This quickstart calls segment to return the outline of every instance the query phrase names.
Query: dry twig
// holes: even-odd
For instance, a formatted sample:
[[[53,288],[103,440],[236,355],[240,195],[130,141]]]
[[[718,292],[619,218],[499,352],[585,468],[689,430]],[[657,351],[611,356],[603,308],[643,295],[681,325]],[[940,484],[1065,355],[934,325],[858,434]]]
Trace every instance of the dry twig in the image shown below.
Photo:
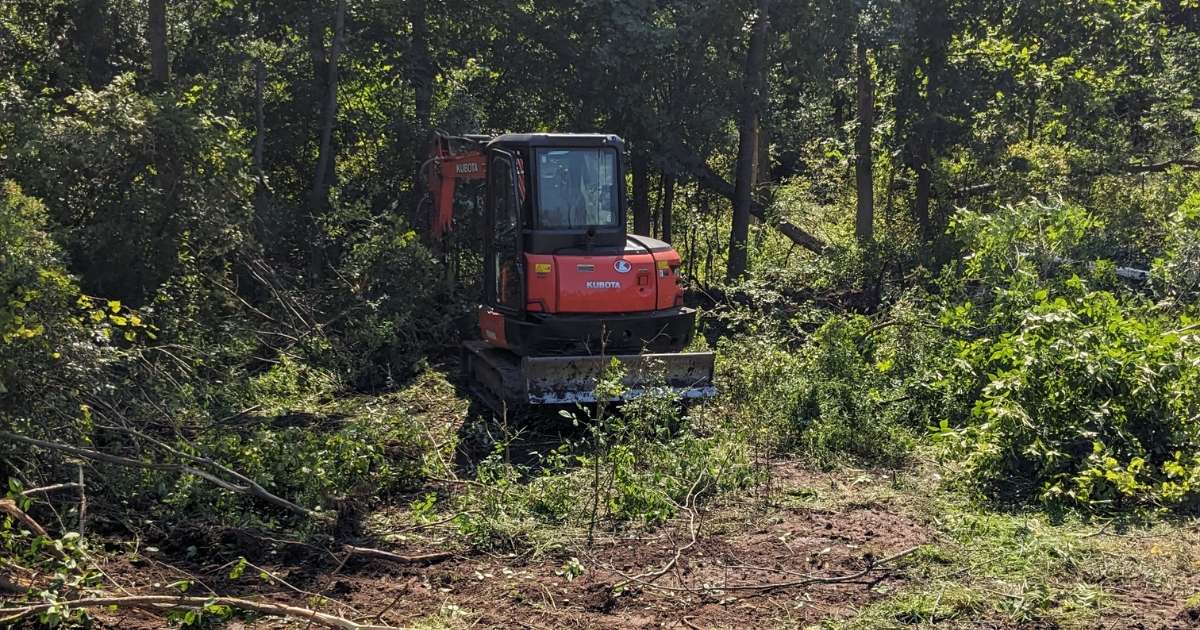
[[[121,607],[178,608],[195,609],[210,605],[222,605],[263,614],[304,619],[323,626],[343,630],[396,630],[392,627],[359,623],[339,616],[289,605],[228,597],[196,597],[165,595],[137,595],[139,596],[87,598],[56,603],[35,604],[21,607],[0,608],[0,624],[9,624],[28,616],[38,614],[59,605],[71,608],[99,608],[113,606]]]
[[[432,564],[452,558],[453,554],[449,552],[441,552],[412,556],[406,556],[378,549],[360,547],[345,545],[344,548],[350,557],[357,556],[379,559],[406,564],[414,564],[423,565]]]
[[[688,529],[690,538],[689,542],[681,547],[677,547],[673,556],[664,566],[654,571],[629,577],[614,585],[614,589],[622,588],[634,582],[646,585],[651,584],[672,570],[686,551],[695,545],[697,541],[696,512],[694,505],[696,490],[700,482],[705,476],[705,472],[701,471],[690,487],[684,501],[683,509],[687,511],[689,519]]]
[[[46,494],[60,490],[73,489],[79,487],[79,484],[74,482],[68,482],[38,487],[22,491],[21,495],[27,497],[36,494]]]

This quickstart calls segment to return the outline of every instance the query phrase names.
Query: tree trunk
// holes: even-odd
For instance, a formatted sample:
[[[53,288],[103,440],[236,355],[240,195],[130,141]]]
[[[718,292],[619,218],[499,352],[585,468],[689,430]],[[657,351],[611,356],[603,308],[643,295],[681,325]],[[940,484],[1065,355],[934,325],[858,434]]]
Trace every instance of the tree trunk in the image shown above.
[[[874,206],[872,140],[874,124],[874,88],[867,56],[867,49],[860,33],[857,45],[857,82],[858,126],[855,146],[856,156],[857,209],[855,223],[855,234],[860,244],[867,244],[873,240]]]
[[[756,140],[757,148],[754,179],[755,183],[755,198],[761,202],[767,198],[768,188],[770,184],[770,160],[769,156],[770,140],[770,129],[760,115],[758,130],[758,135]]]
[[[660,205],[660,218],[661,236],[662,240],[668,243],[672,243],[672,218],[675,190],[675,178],[671,175],[663,173],[663,193]]]
[[[327,64],[328,71],[325,98],[322,110],[322,118],[317,166],[314,175],[312,191],[312,205],[314,210],[325,207],[327,199],[334,159],[333,157],[332,136],[337,114],[338,65],[344,34],[345,0],[338,0],[335,16],[335,31]]]
[[[677,138],[669,136],[660,140],[663,151],[684,173],[693,177],[699,185],[730,200],[734,199],[735,187],[721,175],[715,172],[705,159]],[[824,241],[783,217],[768,216],[767,210],[762,204],[752,200],[749,213],[781,232],[794,243],[816,254],[823,254],[828,247]]]
[[[169,79],[169,70],[167,40],[166,0],[149,0],[149,12],[148,35],[150,47],[150,76],[152,84],[160,88],[166,85]]]
[[[257,186],[262,186],[264,172],[263,157],[264,153],[265,137],[264,95],[266,72],[265,65],[262,59],[258,58],[254,61],[255,79],[254,101],[255,111],[255,136],[253,152],[253,167],[255,175],[258,179]]]
[[[930,208],[933,181],[932,174],[937,154],[936,149],[941,140],[940,120],[939,116],[942,91],[941,80],[943,76],[949,42],[936,42],[930,53],[926,73],[927,78],[924,140],[922,144],[921,159],[923,167],[918,173],[917,191],[918,202],[923,204],[930,218],[926,238],[927,242],[933,242],[947,226],[949,217],[944,210],[950,204],[939,203],[937,208]]]
[[[328,73],[325,44],[325,33],[326,25],[324,11],[321,0],[311,0],[308,12],[308,31],[307,35],[310,59],[312,84],[311,94],[315,103],[326,93],[325,84]]]
[[[649,235],[650,229],[649,188],[646,158],[643,154],[635,151],[632,156],[633,186],[633,233],[640,235]]]
[[[328,195],[335,163],[332,135],[337,115],[338,66],[344,35],[345,0],[338,0],[336,7],[334,33],[326,66],[328,70],[320,131],[318,159],[314,174],[310,202],[308,282],[315,283],[324,268],[325,253],[317,231],[317,217],[324,213],[328,205]]]
[[[412,0],[410,4],[412,29],[411,41],[412,61],[410,69],[410,82],[414,91],[415,120],[419,142],[416,142],[414,191],[419,183],[421,165],[426,158],[425,138],[432,133],[432,102],[434,86],[434,70],[430,48],[426,0]]]
[[[747,247],[749,223],[750,219],[761,108],[766,91],[764,69],[766,42],[769,23],[768,16],[770,0],[757,0],[757,16],[752,29],[748,51],[746,56],[739,127],[739,147],[734,186],[733,213],[726,279],[733,281],[743,277],[747,267]]]
[[[80,60],[86,72],[88,83],[93,89],[101,89],[109,83],[113,76],[113,70],[109,59],[113,46],[113,39],[109,16],[109,4],[107,0],[81,0],[76,3],[71,27],[68,36],[81,56]]]

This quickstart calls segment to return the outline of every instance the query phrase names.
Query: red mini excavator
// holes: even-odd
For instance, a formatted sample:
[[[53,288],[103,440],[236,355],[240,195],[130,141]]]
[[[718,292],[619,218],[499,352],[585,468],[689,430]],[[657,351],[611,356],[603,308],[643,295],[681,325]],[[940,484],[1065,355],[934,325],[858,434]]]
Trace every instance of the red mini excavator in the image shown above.
[[[682,353],[694,336],[695,310],[684,305],[679,278],[680,256],[670,245],[656,239],[626,233],[627,208],[621,139],[609,134],[539,134],[452,137],[438,134],[422,170],[431,208],[431,236],[440,243],[454,223],[457,184],[464,181],[486,180],[483,208],[483,303],[479,309],[480,340],[464,343],[464,371],[475,394],[494,409],[506,404],[551,404],[595,402],[597,379],[614,358],[623,363],[625,398],[638,396],[652,387],[669,387],[688,399],[713,396],[713,354],[705,352]]]

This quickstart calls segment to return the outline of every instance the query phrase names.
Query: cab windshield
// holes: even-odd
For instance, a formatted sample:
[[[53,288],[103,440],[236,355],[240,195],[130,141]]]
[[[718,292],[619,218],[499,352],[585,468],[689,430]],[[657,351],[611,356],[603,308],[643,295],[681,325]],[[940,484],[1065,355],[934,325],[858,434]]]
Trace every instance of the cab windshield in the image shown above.
[[[551,149],[537,149],[538,199],[539,225],[544,228],[614,227],[618,221],[618,202],[616,174],[616,151],[608,148],[555,148]]]

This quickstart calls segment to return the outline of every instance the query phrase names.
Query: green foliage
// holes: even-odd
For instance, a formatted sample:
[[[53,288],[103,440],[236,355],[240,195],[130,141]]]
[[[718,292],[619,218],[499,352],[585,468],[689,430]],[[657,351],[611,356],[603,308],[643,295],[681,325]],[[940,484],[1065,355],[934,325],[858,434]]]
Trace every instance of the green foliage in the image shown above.
[[[1019,323],[993,337],[957,343],[965,383],[977,378],[987,379],[972,412],[972,422],[959,433],[945,428],[938,435],[952,435],[967,472],[1003,494],[1078,505],[1123,507],[1132,504],[1177,505],[1194,497],[1200,429],[1194,417],[1200,406],[1197,367],[1188,359],[1200,351],[1200,340],[1191,319],[1164,316],[1151,306],[1124,303],[1110,292],[1086,290],[1078,280],[1076,292],[1058,296],[1040,289],[1029,306],[1005,314]]]
[[[99,586],[103,575],[89,558],[90,547],[87,541],[76,532],[67,532],[57,539],[38,536],[10,515],[6,514],[0,518],[0,556],[28,570],[42,574],[37,582],[30,584],[27,595],[53,605],[38,617],[39,622],[47,627],[90,627],[90,618],[85,610],[72,609],[64,603],[74,598],[78,592]],[[14,501],[17,508],[26,511],[30,510],[33,501],[21,494],[23,487],[16,479],[9,478],[5,498]]]
[[[771,447],[797,452],[816,465],[829,466],[847,459],[863,463],[894,464],[903,460],[912,443],[911,425],[901,392],[916,366],[908,364],[914,356],[908,346],[925,341],[899,338],[878,339],[866,317],[832,316],[807,338],[803,346],[794,350],[780,340],[764,335],[725,340],[720,347],[721,394],[734,413],[758,420]]]
[[[463,511],[458,520],[459,532],[474,546],[514,549],[530,546],[543,551],[561,544],[546,527],[585,528],[591,533],[596,527],[660,523],[678,515],[682,507],[722,492],[745,487],[757,478],[747,428],[731,422],[702,427],[699,408],[692,416],[681,416],[676,397],[666,389],[623,404],[619,410],[575,415],[573,421],[587,423],[588,438],[576,444],[566,443],[545,455],[539,468],[511,464],[506,460],[507,444],[503,443],[478,467],[476,482],[459,500]]]
[[[945,377],[934,387],[974,398],[969,417],[944,417],[935,433],[961,461],[966,475],[998,496],[1104,509],[1142,505],[1185,506],[1195,499],[1197,471],[1195,455],[1200,444],[1198,367],[1192,359],[1200,350],[1194,317],[1118,287],[1097,290],[1090,285],[1112,286],[1097,262],[1088,280],[1068,272],[1084,267],[1071,259],[1098,225],[1082,210],[1064,205],[1004,210],[995,217],[963,216],[962,224],[973,235],[965,275],[968,280],[980,283],[973,300],[947,310],[942,319],[957,334]]]
[[[331,363],[346,363],[338,366],[360,387],[378,387],[410,376],[424,354],[454,338],[458,318],[467,315],[471,289],[456,289],[452,278],[401,217],[373,217],[363,207],[341,208],[327,219],[325,229],[329,240],[345,249],[338,272],[341,282],[332,295],[332,309],[352,316],[353,325],[342,325],[342,333],[334,339],[335,347]],[[462,271],[474,274],[476,283],[481,271]]]
[[[119,76],[102,90],[84,89],[66,98],[67,110],[30,110],[20,128],[10,168],[26,189],[48,202],[51,215],[88,292],[116,297],[140,307],[176,271],[180,252],[185,247],[206,267],[244,243],[250,207],[251,180],[246,169],[245,135],[234,118],[213,113],[205,99],[206,86],[199,84],[183,88],[177,93],[154,97],[138,93],[134,75]]]
[[[9,426],[19,418],[23,423],[36,416],[72,415],[78,410],[81,394],[98,391],[103,385],[101,374],[106,365],[119,359],[121,352],[110,343],[124,340],[121,330],[128,332],[135,322],[141,330],[142,320],[117,303],[110,305],[85,297],[65,267],[63,252],[51,238],[46,208],[39,200],[25,195],[13,181],[4,181],[0,190],[0,426]]]

